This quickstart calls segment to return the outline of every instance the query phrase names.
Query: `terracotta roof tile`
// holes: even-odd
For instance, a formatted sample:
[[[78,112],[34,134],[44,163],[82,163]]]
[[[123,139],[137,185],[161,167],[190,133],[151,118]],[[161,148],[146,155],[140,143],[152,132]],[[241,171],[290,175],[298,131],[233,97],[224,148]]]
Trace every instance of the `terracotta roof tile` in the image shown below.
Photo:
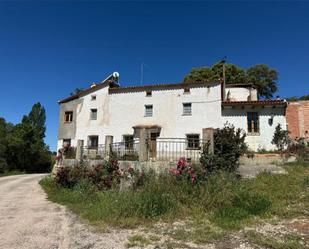
[[[230,105],[234,106],[239,105],[272,105],[282,105],[286,106],[287,104],[286,100],[260,100],[256,101],[224,101],[223,100],[222,105],[226,106],[230,106]]]

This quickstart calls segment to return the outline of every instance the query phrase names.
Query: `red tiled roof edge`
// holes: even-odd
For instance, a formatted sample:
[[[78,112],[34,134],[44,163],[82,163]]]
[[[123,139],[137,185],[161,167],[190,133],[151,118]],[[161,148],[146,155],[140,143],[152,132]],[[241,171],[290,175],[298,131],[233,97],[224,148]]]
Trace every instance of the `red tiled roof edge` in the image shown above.
[[[204,87],[213,84],[220,84],[220,82],[215,81],[213,82],[201,82],[183,83],[179,83],[159,84],[150,85],[136,86],[131,86],[121,87],[109,88],[109,93],[119,93],[134,92],[138,91],[157,90],[165,90],[174,89],[189,88],[193,88]]]
[[[286,106],[287,105],[287,101],[285,100],[259,100],[255,101],[224,101],[223,100],[222,105],[241,105],[282,105]]]

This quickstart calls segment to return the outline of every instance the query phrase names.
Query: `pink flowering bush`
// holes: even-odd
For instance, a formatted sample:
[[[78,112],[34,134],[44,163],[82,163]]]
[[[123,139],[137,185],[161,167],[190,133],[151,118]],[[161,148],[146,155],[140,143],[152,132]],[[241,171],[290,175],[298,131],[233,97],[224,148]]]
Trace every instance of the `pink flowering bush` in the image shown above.
[[[170,169],[170,173],[176,177],[177,178],[185,178],[191,181],[193,184],[197,182],[197,174],[196,169],[194,169],[193,165],[187,162],[186,158],[182,157],[181,157],[177,163],[177,167],[175,168]]]

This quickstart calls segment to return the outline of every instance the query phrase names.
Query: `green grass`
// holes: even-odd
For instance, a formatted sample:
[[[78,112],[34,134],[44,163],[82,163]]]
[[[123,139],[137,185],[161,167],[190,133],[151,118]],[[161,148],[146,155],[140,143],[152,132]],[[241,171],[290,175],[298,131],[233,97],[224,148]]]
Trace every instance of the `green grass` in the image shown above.
[[[280,238],[276,238],[262,234],[260,234],[256,232],[251,231],[246,233],[246,237],[250,242],[263,248],[282,249],[299,249],[306,248],[305,243],[306,242],[301,239],[301,237],[294,235],[286,235]]]
[[[191,241],[198,243],[205,243],[218,239],[230,231],[234,231],[255,223],[264,218],[270,218],[275,216],[281,218],[301,216],[308,217],[309,197],[309,169],[308,164],[291,164],[286,167],[288,174],[284,175],[273,175],[269,173],[262,173],[255,179],[239,179],[233,175],[222,172],[212,176],[206,183],[194,186],[186,181],[177,181],[166,175],[151,178],[144,186],[135,190],[129,190],[122,192],[116,190],[98,191],[87,181],[81,181],[72,189],[57,187],[51,178],[45,178],[40,182],[47,193],[50,200],[67,206],[83,218],[102,228],[108,226],[132,228],[142,225],[150,227],[159,221],[171,224],[175,221],[188,220],[186,224],[187,229],[167,229],[166,233],[176,240]]]
[[[151,242],[151,241],[143,236],[141,235],[134,235],[129,238],[129,242],[127,243],[127,247],[133,247],[137,246],[140,247],[144,247],[152,243]]]
[[[15,175],[25,174],[26,173],[21,171],[15,170],[11,170],[13,171],[5,171],[4,173],[0,173],[0,177],[8,176]]]

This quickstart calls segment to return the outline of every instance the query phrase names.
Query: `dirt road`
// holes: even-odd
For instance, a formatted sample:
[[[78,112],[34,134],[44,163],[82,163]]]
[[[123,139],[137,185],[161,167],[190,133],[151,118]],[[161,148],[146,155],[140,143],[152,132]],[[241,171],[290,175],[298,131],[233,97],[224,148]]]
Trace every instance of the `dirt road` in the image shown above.
[[[94,231],[88,226],[79,221],[72,213],[68,211],[62,206],[51,202],[46,199],[46,195],[37,182],[45,175],[43,174],[33,174],[29,175],[23,175],[3,177],[0,178],[0,249],[18,249],[22,248],[37,249],[54,249],[59,248],[63,249],[72,248],[76,249],[87,248],[106,248],[110,249],[115,248],[124,248],[129,234],[127,231],[123,231],[111,232],[107,234],[99,234]]]

